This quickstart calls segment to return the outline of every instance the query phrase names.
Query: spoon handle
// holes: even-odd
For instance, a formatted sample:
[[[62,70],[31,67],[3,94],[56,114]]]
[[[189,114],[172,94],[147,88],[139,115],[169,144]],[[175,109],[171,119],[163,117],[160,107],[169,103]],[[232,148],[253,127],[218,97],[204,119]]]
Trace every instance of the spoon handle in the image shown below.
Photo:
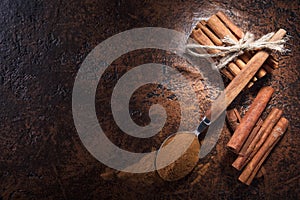
[[[215,101],[213,107],[206,112],[204,117],[197,129],[197,132],[200,134],[209,126],[211,122],[217,119],[225,110],[238,95],[248,83],[260,68],[270,55],[268,52],[261,50],[254,55],[240,72],[229,84],[225,89],[219,96]],[[273,36],[269,41],[272,42],[282,39],[287,32],[283,29],[279,29]]]

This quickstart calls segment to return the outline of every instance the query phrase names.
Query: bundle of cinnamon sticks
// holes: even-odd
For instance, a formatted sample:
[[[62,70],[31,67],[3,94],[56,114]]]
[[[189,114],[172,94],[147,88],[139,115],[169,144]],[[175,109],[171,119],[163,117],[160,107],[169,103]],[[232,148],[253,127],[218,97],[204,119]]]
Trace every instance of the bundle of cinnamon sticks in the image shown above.
[[[221,46],[226,45],[221,41],[225,36],[229,37],[235,41],[237,41],[244,37],[244,32],[229,19],[223,12],[219,11],[219,12],[212,16],[206,21],[203,20],[199,22],[193,30],[191,34],[191,38],[192,38],[197,42],[202,45],[217,46]],[[234,62],[230,62],[226,68],[221,69],[221,73],[225,76],[230,80],[237,76],[246,65],[250,59],[256,52],[246,52],[237,58]],[[263,65],[252,79],[252,81],[248,84],[248,88],[252,86],[254,82],[266,75],[267,73],[271,73],[274,69],[278,68],[278,59],[274,58],[273,56],[269,56],[269,57]],[[212,49],[207,53],[217,53],[220,51]]]
[[[274,91],[273,88],[268,86],[261,89],[254,100],[249,109],[242,119],[236,109],[231,110],[227,112],[227,119],[231,128],[234,132],[230,140],[227,145],[229,149],[238,154],[237,158],[232,165],[232,166],[238,170],[243,170],[238,179],[249,186],[265,160],[287,129],[289,123],[287,119],[282,116],[283,111],[277,108],[273,108],[265,120],[261,120],[261,115],[265,109]]]
[[[238,170],[242,170],[239,180],[249,186],[265,160],[288,127],[288,120],[282,117],[282,110],[275,108],[272,109],[264,121],[261,116],[275,90],[271,87],[264,87],[259,92],[244,117],[242,119],[236,108],[227,112],[227,120],[230,127],[234,133],[227,146],[230,149],[238,155],[232,166]],[[237,42],[245,36],[244,32],[229,19],[223,12],[220,11],[213,15],[206,21],[203,20],[198,23],[191,33],[191,37],[197,42],[202,45],[211,46],[223,46],[225,45],[222,40],[226,36]],[[256,52],[246,52],[228,64],[228,66],[219,71],[230,80],[233,80],[238,74],[242,72],[246,65]],[[266,60],[249,83],[248,88],[252,86],[254,82],[271,72],[279,66],[278,60],[266,53],[262,53],[262,57]],[[211,49],[207,52],[213,54],[221,52],[218,49]],[[283,29],[281,35],[286,33]]]

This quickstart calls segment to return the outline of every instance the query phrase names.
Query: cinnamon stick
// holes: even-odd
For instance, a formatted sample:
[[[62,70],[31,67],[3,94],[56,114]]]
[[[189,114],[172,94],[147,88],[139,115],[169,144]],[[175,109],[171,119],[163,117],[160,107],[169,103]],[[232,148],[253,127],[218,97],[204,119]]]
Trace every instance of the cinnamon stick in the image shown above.
[[[242,30],[231,21],[223,12],[219,11],[216,15],[220,18],[223,23],[228,27],[231,32],[235,34],[235,36],[239,39],[243,38],[244,34]],[[256,74],[258,78],[261,78],[266,75],[267,71],[263,69],[266,68],[263,66]],[[253,56],[251,55],[252,56],[248,56],[248,60]],[[238,65],[237,62],[236,64]]]
[[[206,24],[207,23],[203,20],[201,21],[199,21],[201,22],[197,24],[197,27],[201,29],[208,37],[209,38],[210,38],[213,43],[218,46],[222,46],[223,44],[223,42],[213,33],[205,26]]]
[[[252,144],[253,144],[253,141],[258,132],[261,128],[261,123],[264,122],[260,119],[257,124],[253,129],[246,141],[241,150],[238,157],[236,159],[233,163],[232,165],[235,169],[240,170],[245,166],[250,159],[249,158],[250,155],[252,151],[250,152],[249,152],[251,148],[248,147]]]
[[[230,20],[223,12],[220,11],[216,14],[224,24],[228,27],[231,32],[235,34],[235,36],[239,39],[241,39],[244,35],[243,31]],[[265,66],[265,64],[264,64],[261,69],[257,72],[256,76],[259,78],[261,78],[266,75],[268,69],[269,66]],[[253,55],[247,55],[248,59],[249,60],[252,56]],[[267,70],[264,68],[268,68]],[[236,64],[238,65],[237,62]]]
[[[278,59],[277,59],[271,55],[269,57],[263,65],[263,68],[269,73],[270,73],[274,70],[272,69],[276,69],[280,66],[278,66],[279,62]],[[253,55],[253,54],[249,52],[245,52],[244,54],[239,57],[243,60],[243,61],[247,63],[249,60]]]
[[[248,157],[245,164],[251,159],[252,159],[262,145],[265,141],[272,130],[273,128],[281,117],[283,111],[276,108],[273,108],[272,110],[266,119],[264,123],[254,139],[253,140],[251,144],[250,144],[247,152],[245,153]]]
[[[240,124],[234,133],[227,145],[228,149],[229,148],[236,153],[238,153],[249,135],[260,116],[265,108],[271,97],[274,91],[275,90],[271,87],[267,86],[268,87],[263,87],[258,93],[256,97],[250,107],[248,111],[245,115]]]
[[[263,177],[266,173],[266,168],[265,170],[264,166],[261,166],[261,167],[258,171],[255,177],[255,178],[259,178]]]
[[[265,62],[262,67],[266,70],[267,73],[272,73],[274,69],[266,62]]]
[[[240,115],[235,107],[234,109],[228,110],[226,113],[226,118],[230,129],[234,132],[239,124],[240,124],[241,119]]]
[[[261,128],[264,121],[260,118],[259,119],[255,126],[248,137],[246,141],[241,149],[239,153],[239,155],[245,157],[246,154],[248,149],[249,149],[250,144],[252,143],[255,137]]]
[[[208,38],[216,45],[220,45],[222,41],[215,36],[214,33],[219,37],[222,39],[224,36],[228,36],[232,38],[233,40],[237,41],[237,39],[241,36],[242,30],[238,27],[228,18],[222,12],[218,12],[217,14],[212,16],[207,22],[203,21],[202,21],[197,25],[196,29],[201,29],[203,33],[205,33]],[[238,71],[238,69],[234,68],[230,70],[230,71],[224,68],[225,69],[221,69],[221,71],[225,76],[231,80],[233,80],[234,76]],[[267,66],[267,65],[262,64],[263,67],[259,69],[257,73],[256,74],[259,78],[265,75],[267,70],[267,72],[272,72],[272,68]],[[262,56],[262,60],[266,60],[263,57],[267,57],[267,52],[262,52],[258,55]],[[278,35],[283,34],[285,34],[285,30],[280,30]],[[253,84],[251,81],[247,87],[251,87]],[[206,23],[213,31],[213,32],[209,29],[206,27]],[[203,43],[202,43],[202,45],[208,45]],[[252,56],[248,58],[249,61]]]
[[[267,117],[254,137],[252,138],[249,137],[246,142],[239,154],[240,154],[237,159],[236,159],[232,165],[232,166],[238,170],[241,170],[253,157],[265,141],[268,135],[269,135],[273,128],[280,118],[282,114],[282,110],[276,109],[278,108],[273,108],[270,113]],[[251,143],[247,146],[245,146],[248,141]]]
[[[266,75],[267,71],[268,73],[272,73],[273,70],[265,61],[262,66],[265,70],[261,70],[257,72],[256,76],[259,78],[261,78]],[[245,63],[249,62],[250,58],[254,55],[252,54],[251,53],[246,51],[243,55],[240,56],[240,57]]]
[[[201,25],[199,25],[201,22],[196,26],[198,27],[196,31],[195,28],[192,32],[191,37],[196,40],[196,41],[202,45],[209,45],[213,46],[214,45],[218,45],[212,41],[215,38],[213,37],[218,38],[215,35],[210,32],[211,33],[210,35],[206,35],[204,32],[204,30]],[[225,76],[231,80],[233,80],[234,76],[234,75],[225,68],[224,67],[221,71]],[[210,53],[215,53],[220,52],[217,50],[211,50]],[[204,23],[203,21],[202,23]]]
[[[214,43],[205,35],[201,29],[197,29],[196,31],[195,29],[193,30],[191,35],[193,39],[194,39],[199,43],[203,45],[215,46],[214,45]],[[219,51],[217,50],[212,49],[207,51],[210,53],[216,53]]]
[[[213,15],[208,19],[207,24],[220,39],[222,39],[226,36],[229,37],[235,41],[238,42],[238,40],[233,34],[223,23],[216,15]]]
[[[238,41],[238,37],[237,37],[232,33],[241,31],[241,29],[237,28],[233,28],[232,25],[231,26],[232,30],[229,28],[227,28],[220,18],[219,19],[217,15],[213,15],[207,22],[207,24],[214,32],[220,39],[222,39],[226,36],[229,37],[235,41]],[[237,65],[232,62],[228,64],[228,69],[231,73],[236,74],[240,72],[240,70],[236,68]],[[223,20],[227,21],[228,24],[231,24],[229,23],[233,24],[228,18],[224,19],[223,15],[225,14],[218,14],[223,17]],[[257,73],[261,74],[265,72],[264,70],[260,69],[259,70]],[[254,83],[250,83],[248,86],[249,89],[253,84]],[[255,76],[254,79],[258,80],[257,79]],[[239,32],[238,34],[240,34]]]
[[[274,70],[272,69],[277,69],[278,67],[278,60],[271,55],[270,56],[263,65],[263,68],[269,73],[270,73]],[[244,54],[239,57],[242,58],[243,61],[247,63],[253,54],[252,54],[249,52],[245,52]]]
[[[211,41],[206,43],[203,39],[201,42],[198,43],[205,45],[211,45],[211,42],[219,46],[223,45],[223,42],[209,29],[205,26],[208,23],[202,20],[203,21],[199,21],[201,22],[197,24],[197,28],[200,28],[206,35]],[[231,80],[241,71],[234,63],[230,63],[227,69],[225,68],[221,69],[221,71],[225,76]],[[250,87],[254,84],[251,83],[250,82],[248,87]],[[227,28],[227,34],[229,32],[230,32]],[[223,28],[225,27],[225,30],[226,28],[223,24]]]
[[[246,65],[246,64],[243,60],[239,59],[238,58],[235,62],[237,66],[241,69],[244,69]],[[252,81],[255,81],[253,82],[257,81],[257,78],[256,77],[253,77]],[[250,88],[249,86],[248,88]]]
[[[221,70],[222,74],[226,76],[229,80],[233,80],[234,76],[234,75],[231,74],[226,68],[222,68]]]
[[[278,59],[277,59],[272,56],[270,56],[267,60],[266,62],[274,69],[280,68],[279,67],[279,63]]]
[[[216,14],[226,26],[239,38],[237,39],[240,39],[244,37],[244,35],[243,31],[230,20],[222,11],[220,11]]]
[[[228,70],[235,76],[237,76],[238,72],[239,74],[241,70],[235,63],[231,62],[228,64]]]
[[[276,144],[280,139],[287,129],[289,123],[287,119],[285,118],[281,118],[277,123],[275,127],[273,128],[271,133],[266,140],[263,145],[248,164],[239,177],[239,180],[244,183],[248,185],[250,185],[256,174],[267,157]]]
[[[221,72],[227,77],[231,80],[241,71],[235,64],[231,62],[230,64],[229,64],[227,69],[225,68],[221,69]],[[211,41],[215,43],[215,45],[222,45],[223,43],[217,36],[208,29],[205,25],[207,25],[207,22],[201,21],[201,22],[197,24],[202,24],[200,25],[196,25],[201,28],[202,26],[202,30],[207,33],[207,37],[209,37]],[[228,34],[230,32],[220,20],[216,18],[217,22],[217,24],[215,24],[214,20],[212,23],[211,21],[211,26],[215,27],[213,29],[219,28],[222,33],[223,28],[224,29],[227,29],[225,30]],[[220,25],[220,24],[224,26],[221,27],[216,27]],[[209,45],[207,44],[202,44],[205,45]],[[234,37],[233,34],[232,36]]]

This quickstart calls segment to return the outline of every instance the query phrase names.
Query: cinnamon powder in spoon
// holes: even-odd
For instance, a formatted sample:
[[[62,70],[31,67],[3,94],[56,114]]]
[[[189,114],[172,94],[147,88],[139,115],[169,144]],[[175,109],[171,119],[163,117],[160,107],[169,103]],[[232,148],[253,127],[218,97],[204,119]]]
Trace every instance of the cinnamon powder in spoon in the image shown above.
[[[197,136],[192,132],[180,132],[169,138],[162,146],[156,157],[156,163],[157,171],[161,178],[168,181],[174,181],[180,179],[184,177],[191,172],[196,165],[199,159],[199,155],[200,145]],[[172,159],[176,160],[165,167],[161,168],[163,166],[167,164]],[[183,152],[181,151],[186,150]]]

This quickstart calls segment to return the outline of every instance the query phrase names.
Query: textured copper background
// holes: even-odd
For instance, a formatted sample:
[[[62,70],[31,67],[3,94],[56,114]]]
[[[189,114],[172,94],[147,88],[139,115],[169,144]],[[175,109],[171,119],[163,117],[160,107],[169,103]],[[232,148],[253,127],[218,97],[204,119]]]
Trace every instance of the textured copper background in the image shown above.
[[[83,1],[31,0],[2,0],[0,4],[0,103],[1,107],[0,118],[0,199],[171,199],[299,199],[300,176],[299,171],[300,160],[299,153],[300,140],[299,111],[299,61],[300,22],[299,1],[256,1],[252,0],[226,1],[213,0],[209,1],[142,1],[138,0],[120,1],[105,0],[99,1],[87,0]],[[244,29],[252,32],[259,36],[279,28],[285,28],[291,37],[288,47],[292,51],[281,58],[281,68],[264,78],[250,90],[241,94],[233,104],[245,106],[239,110],[244,110],[261,85],[272,85],[276,91],[270,105],[284,109],[284,115],[291,123],[290,128],[264,165],[266,172],[264,178],[256,179],[249,188],[237,181],[239,173],[230,166],[235,156],[224,148],[230,136],[226,126],[216,147],[199,165],[192,174],[180,181],[171,183],[136,183],[134,179],[105,181],[99,175],[105,171],[106,167],[93,158],[82,145],[76,132],[72,117],[71,106],[72,88],[76,73],[87,54],[100,42],[113,35],[132,28],[150,26],[158,26],[177,30],[189,34],[198,17],[207,17],[221,9]],[[176,98],[169,93],[170,108],[176,107]],[[160,97],[160,93],[148,91],[150,101],[155,97]],[[109,123],[106,125],[108,136],[113,132],[114,126]],[[136,119],[137,123],[147,123],[147,116],[143,115],[141,119]],[[114,76],[107,75],[106,79],[117,80]],[[172,123],[169,129],[177,130]],[[117,144],[122,142],[112,136]],[[142,103],[140,109],[147,108]],[[156,140],[152,139],[153,145],[155,146]],[[122,71],[114,72],[120,75]]]

